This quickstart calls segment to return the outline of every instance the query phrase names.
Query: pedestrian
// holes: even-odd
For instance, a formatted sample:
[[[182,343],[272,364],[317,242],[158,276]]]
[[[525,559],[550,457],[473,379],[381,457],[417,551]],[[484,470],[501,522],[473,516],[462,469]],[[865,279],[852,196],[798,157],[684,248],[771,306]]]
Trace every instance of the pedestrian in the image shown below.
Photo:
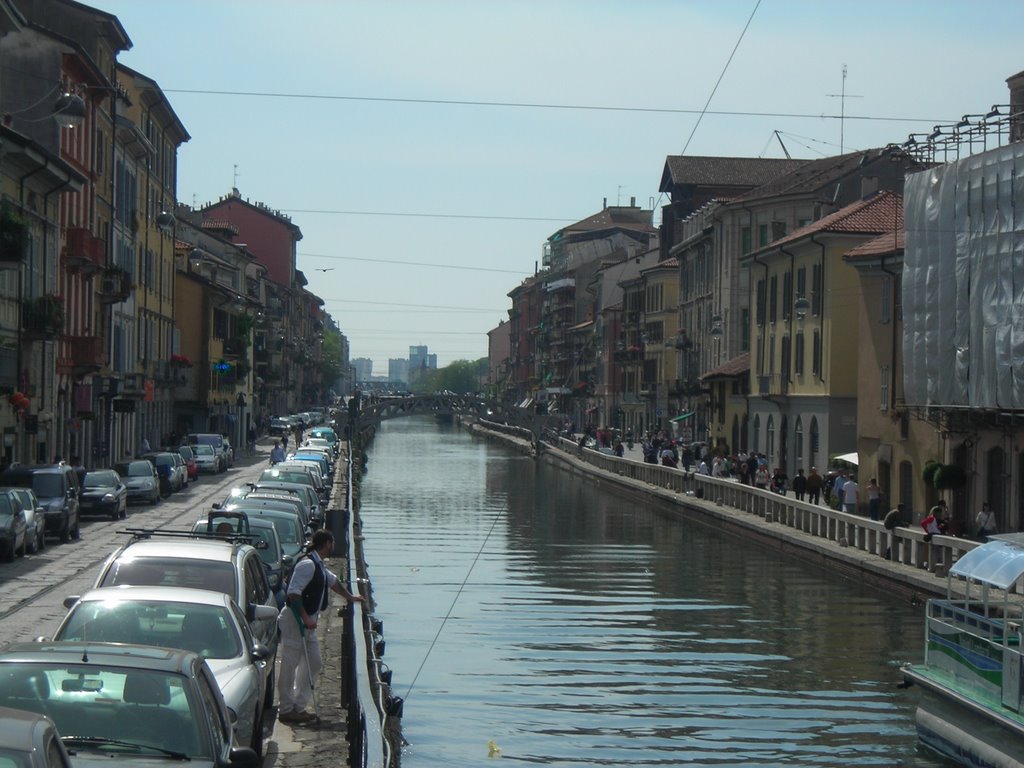
[[[896,528],[906,524],[906,520],[904,512],[905,508],[904,503],[898,503],[896,507],[889,512],[884,518],[883,525],[886,530],[892,532]],[[891,537],[884,556],[887,559],[891,559]]]
[[[71,464],[77,480],[80,491],[84,486],[84,478],[87,471],[78,455],[73,455],[71,458]]]
[[[839,469],[833,479],[830,505],[836,509],[842,509],[844,500],[843,488],[847,480],[845,470]]]
[[[140,453],[145,454],[151,452],[150,444],[147,438],[144,435],[141,440],[140,447]]]
[[[855,475],[851,474],[842,487],[841,495],[843,510],[850,514],[856,514],[859,497],[859,486],[855,479]]]
[[[787,491],[788,477],[783,468],[777,467],[772,477],[772,486],[774,491],[779,494],[785,496]]]
[[[988,538],[998,532],[994,512],[991,507],[990,503],[986,501],[982,505],[982,509],[978,513],[976,517],[976,529],[977,537],[982,541],[988,541]]]
[[[923,519],[920,524],[925,533],[925,541],[930,541],[934,535],[942,533],[939,523],[942,515],[942,509],[939,505],[935,505],[931,509],[928,516]]]
[[[766,465],[759,464],[754,475],[754,486],[759,489],[766,490],[770,482],[770,476]]]
[[[251,456],[255,455],[257,436],[257,432],[254,424],[250,424],[247,434],[247,446],[250,457]]]
[[[621,440],[617,440],[615,444],[614,451],[615,455],[620,458],[624,456],[624,448],[623,444]]]
[[[279,442],[275,441],[270,454],[270,464],[274,465],[285,460],[285,454]]]
[[[869,503],[869,513],[870,519],[876,521],[880,519],[880,511],[882,502],[881,491],[875,478],[871,478],[866,489]]]
[[[321,671],[322,663],[316,632],[319,613],[328,607],[329,591],[333,591],[349,602],[364,602],[365,598],[351,594],[340,582],[337,576],[325,567],[323,560],[334,552],[334,535],[324,528],[314,533],[306,555],[296,563],[288,584],[286,603],[278,617],[280,633],[281,656],[278,688],[280,701],[278,719],[285,724],[305,724],[316,720],[316,714],[305,711],[305,707],[312,694],[311,680]]]
[[[797,472],[792,482],[792,487],[795,497],[799,501],[804,501],[805,494],[807,489],[807,478],[804,474],[803,468],[798,468]]]

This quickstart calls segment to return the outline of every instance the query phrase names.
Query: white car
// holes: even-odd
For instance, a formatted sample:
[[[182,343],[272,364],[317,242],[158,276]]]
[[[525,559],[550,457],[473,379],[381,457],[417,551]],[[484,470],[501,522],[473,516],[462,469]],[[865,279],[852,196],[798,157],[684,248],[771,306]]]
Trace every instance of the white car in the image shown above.
[[[152,587],[128,586],[94,589],[79,598],[69,598],[69,612],[55,632],[53,640],[112,642],[164,647],[197,652],[205,658],[227,704],[237,717],[234,724],[237,744],[252,747],[258,755],[262,753],[263,714],[274,704],[274,652],[255,640],[241,610],[231,597],[220,592],[176,587]],[[277,609],[261,605],[254,608],[266,618],[277,618]]]
[[[213,446],[207,445],[200,444],[192,446],[195,456],[195,460],[200,473],[204,473],[216,474],[220,471],[221,459]]]

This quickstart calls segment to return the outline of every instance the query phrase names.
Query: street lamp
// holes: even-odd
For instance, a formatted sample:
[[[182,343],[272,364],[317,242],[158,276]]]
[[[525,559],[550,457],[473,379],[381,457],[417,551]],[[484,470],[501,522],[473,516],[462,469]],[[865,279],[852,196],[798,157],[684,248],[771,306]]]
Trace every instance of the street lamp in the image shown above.
[[[810,310],[810,302],[805,296],[801,295],[796,300],[794,303],[794,311],[798,320],[803,320]]]
[[[72,129],[83,125],[86,112],[85,104],[82,98],[76,94],[69,92],[65,92],[58,98],[53,107],[53,117],[60,127]]]

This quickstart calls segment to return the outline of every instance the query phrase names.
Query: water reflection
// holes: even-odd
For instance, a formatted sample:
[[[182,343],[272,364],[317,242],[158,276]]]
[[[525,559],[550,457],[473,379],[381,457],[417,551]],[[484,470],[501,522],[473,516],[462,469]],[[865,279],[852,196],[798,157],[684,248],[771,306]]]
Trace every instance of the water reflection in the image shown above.
[[[918,657],[922,641],[920,609],[724,534],[684,514],[633,500],[423,418],[386,422],[373,448],[361,504],[368,557],[397,694],[406,696],[404,766],[478,766],[487,757],[489,740],[501,747],[502,757],[549,765],[824,766],[943,766],[916,751],[910,699],[896,685],[895,661]]]

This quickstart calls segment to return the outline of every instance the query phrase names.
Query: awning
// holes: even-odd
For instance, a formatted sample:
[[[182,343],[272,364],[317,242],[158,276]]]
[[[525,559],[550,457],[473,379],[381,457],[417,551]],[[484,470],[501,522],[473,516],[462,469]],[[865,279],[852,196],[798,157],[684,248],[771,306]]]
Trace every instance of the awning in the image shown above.
[[[695,412],[691,411],[679,415],[670,419],[669,421],[674,422],[679,422],[687,419],[693,416]]]
[[[839,461],[859,466],[858,453],[854,452],[838,455],[833,457],[833,461]]]
[[[1021,548],[1019,534],[999,536],[996,541],[991,541],[960,556],[950,569],[950,574],[1005,590],[1013,586],[1024,573],[1024,548]]]

